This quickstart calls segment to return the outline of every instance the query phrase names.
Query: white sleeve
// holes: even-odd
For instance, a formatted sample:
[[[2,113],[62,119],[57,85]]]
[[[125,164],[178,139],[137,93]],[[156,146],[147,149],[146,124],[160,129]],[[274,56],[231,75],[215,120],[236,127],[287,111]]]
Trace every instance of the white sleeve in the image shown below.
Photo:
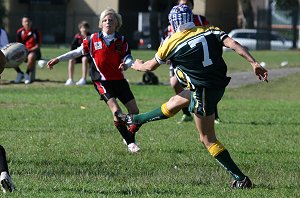
[[[82,45],[76,49],[66,53],[57,57],[60,60],[58,61],[62,61],[76,58],[81,56],[83,51],[83,47]]]
[[[124,57],[124,63],[128,66],[126,67],[131,67],[133,63],[134,63],[133,58],[130,53],[129,55],[128,53],[128,55]]]

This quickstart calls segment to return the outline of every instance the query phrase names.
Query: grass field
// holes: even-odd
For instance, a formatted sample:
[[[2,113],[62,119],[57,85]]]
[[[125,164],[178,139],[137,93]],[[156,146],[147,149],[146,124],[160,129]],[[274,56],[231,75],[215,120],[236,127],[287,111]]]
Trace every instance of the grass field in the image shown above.
[[[0,143],[6,148],[13,180],[18,190],[6,197],[160,197],[293,197],[300,197],[300,171],[299,167],[300,151],[300,93],[299,89],[300,77],[299,73],[265,83],[250,85],[239,88],[228,88],[223,99],[219,105],[219,113],[223,123],[216,126],[218,138],[230,152],[232,157],[246,174],[254,181],[255,188],[248,190],[231,190],[228,185],[231,178],[208,153],[200,142],[194,123],[176,124],[181,115],[181,112],[172,119],[145,124],[136,136],[142,151],[136,154],[128,153],[119,134],[113,126],[112,115],[104,103],[99,98],[92,85],[80,87],[65,87],[63,84],[66,79],[66,63],[59,63],[52,72],[42,68],[37,70],[37,78],[41,80],[28,86],[10,84],[9,80],[15,79],[15,72],[11,69],[4,70],[0,86]],[[132,84],[131,88],[135,95],[141,112],[145,112],[159,106],[174,94],[169,86],[143,86]],[[288,60],[291,66],[299,66],[299,51],[279,52],[266,52],[252,52],[261,61],[267,62],[269,68],[278,68],[281,61]],[[223,55],[230,66],[229,71],[251,71],[251,67],[238,56],[230,52]],[[43,56],[50,58],[68,50],[68,49],[43,48]],[[168,82],[168,66],[163,66],[156,73],[162,82]],[[154,51],[133,51],[134,57],[150,58],[154,55]],[[130,82],[140,82],[142,74],[132,71],[126,73]],[[75,75],[79,79],[79,64]]]

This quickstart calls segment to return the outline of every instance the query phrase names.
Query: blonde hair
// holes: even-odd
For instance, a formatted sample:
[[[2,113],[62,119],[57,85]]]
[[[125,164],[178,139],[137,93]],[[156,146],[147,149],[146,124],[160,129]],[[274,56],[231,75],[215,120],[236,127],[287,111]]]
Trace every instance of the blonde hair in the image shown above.
[[[102,22],[105,17],[110,14],[113,15],[117,22],[116,31],[118,31],[122,25],[122,19],[121,15],[117,13],[114,9],[110,8],[108,8],[104,10],[100,15],[99,24],[99,28],[102,29]]]

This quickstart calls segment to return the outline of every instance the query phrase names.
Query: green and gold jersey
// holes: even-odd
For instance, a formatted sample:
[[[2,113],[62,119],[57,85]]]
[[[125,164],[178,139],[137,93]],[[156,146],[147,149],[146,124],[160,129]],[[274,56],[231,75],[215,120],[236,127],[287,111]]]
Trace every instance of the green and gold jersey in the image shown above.
[[[159,64],[163,64],[167,60],[171,60],[172,64],[175,69],[175,73],[180,83],[191,89],[194,89],[200,86],[210,88],[215,88],[226,87],[231,79],[226,76],[227,67],[222,57],[223,47],[223,40],[228,36],[225,32],[214,26],[197,26],[182,32],[177,32],[171,36],[161,45],[156,54],[155,57]]]

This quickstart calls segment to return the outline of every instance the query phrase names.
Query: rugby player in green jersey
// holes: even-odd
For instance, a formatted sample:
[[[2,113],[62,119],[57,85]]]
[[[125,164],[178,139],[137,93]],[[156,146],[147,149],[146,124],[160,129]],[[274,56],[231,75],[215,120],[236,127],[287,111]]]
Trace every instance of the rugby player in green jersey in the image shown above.
[[[118,114],[117,117],[128,125],[131,132],[136,132],[141,125],[147,122],[170,118],[183,108],[189,104],[189,110],[194,113],[194,118],[201,141],[210,154],[232,175],[233,179],[231,186],[233,188],[252,188],[252,181],[241,171],[232,159],[228,151],[220,141],[216,137],[214,125],[214,111],[217,104],[221,99],[230,80],[227,76],[227,66],[222,57],[222,48],[225,46],[232,49],[248,61],[251,65],[254,72],[260,80],[267,81],[268,72],[257,62],[247,50],[217,27],[211,26],[195,26],[193,22],[192,12],[188,6],[184,5],[178,5],[173,7],[169,15],[169,21],[176,33],[167,38],[157,51],[154,58],[148,61],[136,60],[131,68],[138,71],[153,71],[166,61],[170,59],[175,66],[175,73],[180,83],[188,88],[175,96],[158,108],[150,112],[134,115],[126,114]]]

